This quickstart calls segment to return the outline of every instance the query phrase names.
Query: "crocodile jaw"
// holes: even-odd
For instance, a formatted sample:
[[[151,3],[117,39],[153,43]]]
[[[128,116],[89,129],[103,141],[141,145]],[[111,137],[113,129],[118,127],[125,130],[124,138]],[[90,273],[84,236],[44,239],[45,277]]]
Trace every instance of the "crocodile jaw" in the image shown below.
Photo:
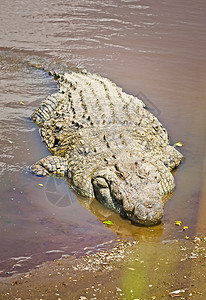
[[[92,181],[95,196],[97,200],[98,200],[111,209],[119,213],[123,216],[128,218],[134,223],[140,225],[148,226],[152,226],[156,225],[160,223],[163,216],[164,203],[158,189],[154,191],[154,185],[148,186],[141,188],[137,185],[137,189],[132,188],[125,182],[119,179],[114,173],[110,172],[105,173],[100,171],[94,177]]]

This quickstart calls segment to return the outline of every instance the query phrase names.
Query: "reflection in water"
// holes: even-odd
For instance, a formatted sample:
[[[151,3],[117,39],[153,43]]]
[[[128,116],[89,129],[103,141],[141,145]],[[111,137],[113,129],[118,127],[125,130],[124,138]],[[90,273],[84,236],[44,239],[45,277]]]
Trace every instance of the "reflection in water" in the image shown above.
[[[142,226],[132,225],[130,220],[124,219],[117,214],[106,208],[106,207],[96,200],[93,200],[89,206],[89,208],[87,204],[85,206],[85,200],[80,201],[80,203],[84,206],[88,207],[88,209],[102,222],[109,220],[112,222],[112,225],[104,225],[108,228],[113,232],[119,235],[117,236],[124,239],[129,238],[133,238],[137,240],[148,240],[153,239],[153,241],[158,240],[161,236],[163,232],[163,224],[154,227],[150,227],[146,228]]]
[[[205,1],[162,1],[156,2],[149,0],[145,3],[138,1],[121,0],[93,1],[68,1],[58,0],[53,2],[46,0],[40,1],[1,1],[0,15],[2,22],[0,29],[0,82],[1,86],[0,105],[0,178],[1,182],[0,217],[1,232],[0,269],[4,277],[6,271],[13,272],[25,270],[47,260],[69,254],[81,255],[87,246],[95,250],[98,244],[106,243],[118,237],[132,237],[138,239],[171,239],[185,237],[174,225],[174,220],[182,220],[183,224],[189,226],[188,236],[195,232],[199,212],[198,232],[204,233],[206,229],[204,216],[205,172],[202,162],[205,155],[205,132],[206,128],[205,115],[205,78],[206,74],[205,53],[206,44],[205,27]],[[174,195],[165,208],[165,216],[161,225],[150,229],[133,226],[130,222],[107,210],[95,201],[90,204],[89,211],[85,201],[80,199],[81,206],[71,195],[71,205],[67,206],[68,187],[59,178],[55,183],[61,198],[57,197],[45,178],[38,179],[29,172],[29,167],[32,163],[49,154],[46,148],[41,142],[37,126],[31,122],[29,116],[46,96],[57,90],[55,81],[44,72],[31,67],[28,63],[36,63],[57,71],[63,71],[70,66],[85,68],[92,72],[98,72],[114,81],[127,92],[134,95],[142,94],[147,96],[149,108],[158,108],[159,119],[169,131],[172,144],[180,140],[184,145],[182,150],[185,160],[175,178],[177,185]],[[102,221],[110,219],[114,225],[103,225]],[[200,197],[202,206],[198,209]]]

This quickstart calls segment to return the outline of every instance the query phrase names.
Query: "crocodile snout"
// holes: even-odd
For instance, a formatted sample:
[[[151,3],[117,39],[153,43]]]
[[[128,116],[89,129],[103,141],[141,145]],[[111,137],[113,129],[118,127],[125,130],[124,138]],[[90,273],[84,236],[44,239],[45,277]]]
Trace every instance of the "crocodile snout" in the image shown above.
[[[164,205],[161,198],[158,198],[160,199],[141,201],[143,200],[138,200],[135,206],[133,218],[133,221],[140,224],[147,226],[151,226],[156,225],[160,222],[163,216],[163,211]]]

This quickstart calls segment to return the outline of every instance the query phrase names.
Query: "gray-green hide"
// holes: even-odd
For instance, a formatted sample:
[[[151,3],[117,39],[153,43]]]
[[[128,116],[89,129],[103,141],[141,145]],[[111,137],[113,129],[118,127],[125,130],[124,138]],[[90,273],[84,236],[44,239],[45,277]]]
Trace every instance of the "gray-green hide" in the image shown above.
[[[175,186],[172,170],[179,165],[183,157],[174,147],[169,145],[168,135],[166,130],[153,114],[149,112],[142,101],[135,97],[125,93],[111,81],[98,75],[82,71],[78,73],[74,72],[61,75],[55,74],[58,79],[59,92],[46,98],[31,117],[40,127],[43,140],[53,155],[42,159],[32,166],[32,170],[38,175],[42,176],[52,174],[60,176],[65,176],[71,179],[72,185],[76,191],[83,196],[97,199],[113,210],[137,223],[148,226],[158,224],[163,216],[164,200],[171,194]]]

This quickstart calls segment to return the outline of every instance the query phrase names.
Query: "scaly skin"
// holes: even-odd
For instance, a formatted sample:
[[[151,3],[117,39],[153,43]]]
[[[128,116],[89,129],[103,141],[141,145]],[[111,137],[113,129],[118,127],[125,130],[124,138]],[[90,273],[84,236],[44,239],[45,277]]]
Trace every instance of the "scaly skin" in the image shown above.
[[[150,226],[158,224],[163,216],[164,200],[171,195],[175,186],[172,170],[179,165],[184,158],[174,147],[170,146],[167,131],[157,119],[145,107],[144,103],[135,97],[127,94],[109,80],[98,75],[83,71],[79,73],[75,72],[62,74],[54,74],[58,80],[59,92],[48,97],[33,114],[32,118],[41,128],[41,135],[52,155],[42,159],[31,167],[38,176],[53,174],[70,178],[74,189],[83,196],[97,199],[113,210],[139,224]]]

